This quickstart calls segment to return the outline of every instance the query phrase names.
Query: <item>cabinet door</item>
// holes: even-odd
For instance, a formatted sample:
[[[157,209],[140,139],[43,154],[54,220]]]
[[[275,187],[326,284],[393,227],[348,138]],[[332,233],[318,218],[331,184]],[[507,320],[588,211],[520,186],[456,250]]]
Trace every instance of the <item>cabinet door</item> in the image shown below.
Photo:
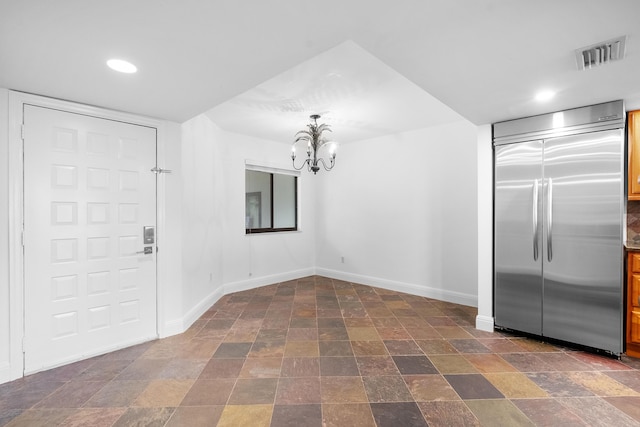
[[[640,273],[640,254],[636,253],[630,253],[630,257],[629,258],[630,262],[631,272],[636,272]]]
[[[627,273],[627,291],[626,330],[626,355],[633,357],[640,357],[640,265],[640,253],[629,252],[628,254]]]
[[[629,343],[636,344],[640,344],[640,309],[630,312],[630,324],[629,339]]]
[[[640,200],[640,110],[629,112],[628,119],[628,153],[629,157],[628,174],[628,200]]]
[[[640,310],[640,274],[633,274],[632,279],[630,282],[630,287],[628,295],[629,301],[629,306],[634,309]]]

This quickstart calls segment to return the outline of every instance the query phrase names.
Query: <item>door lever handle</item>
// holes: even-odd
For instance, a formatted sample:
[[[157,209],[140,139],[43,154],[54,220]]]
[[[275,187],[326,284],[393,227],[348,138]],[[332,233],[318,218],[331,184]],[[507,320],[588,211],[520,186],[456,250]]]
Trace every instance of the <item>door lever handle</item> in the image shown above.
[[[145,247],[143,251],[137,251],[136,254],[152,254],[153,252],[153,247],[151,246],[147,247]]]

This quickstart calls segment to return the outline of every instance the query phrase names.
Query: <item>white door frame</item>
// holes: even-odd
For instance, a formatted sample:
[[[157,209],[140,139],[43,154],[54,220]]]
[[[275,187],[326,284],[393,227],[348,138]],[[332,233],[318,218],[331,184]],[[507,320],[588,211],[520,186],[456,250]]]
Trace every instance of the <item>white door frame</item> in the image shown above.
[[[24,370],[23,344],[24,336],[24,257],[22,243],[22,225],[24,221],[24,182],[23,177],[24,167],[22,134],[23,112],[23,105],[28,104],[106,119],[151,127],[157,129],[157,167],[165,164],[166,123],[159,120],[111,110],[19,92],[9,91],[9,130],[8,134],[9,154],[9,271],[10,371],[11,380],[22,377]],[[156,277],[156,331],[159,336],[163,336],[164,314],[164,301],[166,286],[164,276],[158,266],[164,265],[161,254],[157,254],[156,263],[157,272]],[[165,227],[165,181],[160,174],[157,183],[157,246],[161,245]]]

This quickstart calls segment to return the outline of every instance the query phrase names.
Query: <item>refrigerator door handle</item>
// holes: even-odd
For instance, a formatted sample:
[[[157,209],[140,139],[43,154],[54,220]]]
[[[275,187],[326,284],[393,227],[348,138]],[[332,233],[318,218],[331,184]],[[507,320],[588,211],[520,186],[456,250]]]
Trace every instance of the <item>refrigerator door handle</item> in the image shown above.
[[[549,262],[551,262],[553,257],[552,244],[552,238],[553,216],[553,186],[552,179],[548,177],[547,200],[547,257]]]
[[[533,184],[532,207],[532,216],[533,238],[533,258],[536,262],[538,258],[539,247],[538,249],[538,199],[539,195],[538,192],[539,184],[538,179],[535,179]]]

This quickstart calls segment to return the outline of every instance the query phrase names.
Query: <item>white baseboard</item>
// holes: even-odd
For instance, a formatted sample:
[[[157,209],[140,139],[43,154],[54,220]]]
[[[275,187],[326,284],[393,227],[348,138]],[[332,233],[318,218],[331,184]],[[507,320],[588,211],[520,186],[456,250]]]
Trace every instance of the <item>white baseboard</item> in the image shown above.
[[[223,296],[228,294],[256,288],[264,286],[309,276],[315,274],[315,269],[309,268],[273,275],[264,276],[252,278],[247,280],[232,282],[220,286],[201,301],[180,319],[175,319],[166,323],[161,338],[179,334],[184,332],[213,305]]]
[[[493,332],[494,330],[494,318],[489,316],[480,315],[476,315],[476,329],[477,329],[488,332]]]
[[[320,268],[316,268],[316,274],[336,279],[378,287],[386,289],[435,299],[459,304],[469,306],[477,307],[477,296],[448,290],[401,282],[350,273],[335,270]]]
[[[5,362],[1,364],[0,365],[0,384],[2,384],[13,380],[19,378],[12,374],[11,366],[9,362]]]
[[[206,297],[188,311],[181,319],[177,319],[170,321],[165,324],[165,329],[162,338],[183,333],[214,304],[224,295],[223,291],[223,287],[218,287]]]
[[[176,319],[166,322],[163,329],[159,333],[159,338],[165,338],[183,333],[189,327],[185,327],[184,323],[184,319],[192,316],[188,315],[183,318]]]
[[[301,278],[317,274],[315,268],[307,268],[283,273],[258,277],[252,278],[245,280],[232,282],[228,283],[223,286],[224,291],[224,295],[236,292],[252,289],[259,287]]]
[[[245,280],[226,283],[219,287],[202,300],[180,319],[172,320],[166,323],[161,338],[183,333],[201,316],[224,295],[257,288],[259,287],[315,275],[319,275],[331,278],[369,285],[387,289],[464,305],[477,307],[477,296],[468,294],[401,282],[321,268],[308,268],[278,274],[255,277]],[[493,318],[486,319],[482,316],[477,316],[476,322],[478,329],[493,331]],[[478,326],[481,318],[482,328]]]

